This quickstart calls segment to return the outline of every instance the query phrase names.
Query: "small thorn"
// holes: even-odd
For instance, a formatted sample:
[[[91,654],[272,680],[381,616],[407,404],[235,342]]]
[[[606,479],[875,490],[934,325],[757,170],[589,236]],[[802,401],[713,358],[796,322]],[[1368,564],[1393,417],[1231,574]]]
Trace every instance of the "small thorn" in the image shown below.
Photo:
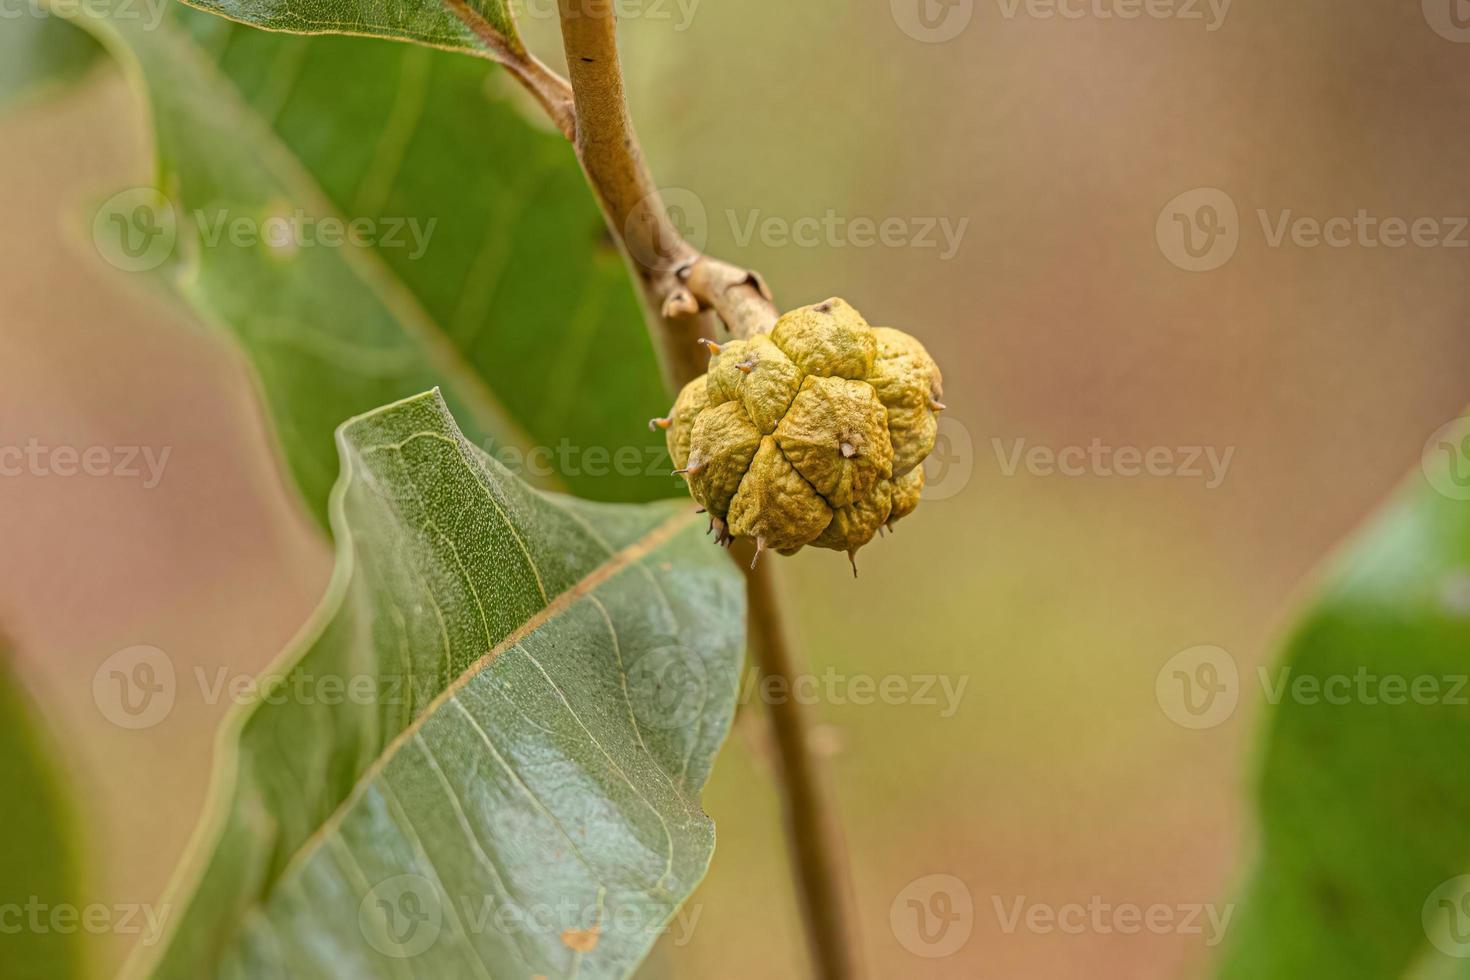
[[[723,349],[721,345],[712,340],[705,338],[701,338],[698,342],[706,347],[709,351],[711,355],[717,355]]]
[[[887,530],[887,525],[885,524],[879,526],[878,530],[879,538],[884,537]]]
[[[931,410],[937,413],[943,411],[948,407],[944,404],[931,396],[930,403]]]
[[[856,550],[849,550],[847,553],[852,568],[854,579],[858,578],[858,569],[855,558]]]
[[[660,417],[649,420],[649,427],[650,431],[656,430],[667,430],[671,424],[671,418],[667,417]]]
[[[840,450],[842,457],[850,459],[857,455],[857,450],[851,443],[843,442],[840,446]]]
[[[700,311],[698,302],[689,290],[681,287],[671,292],[664,302],[661,312],[665,318],[674,318],[696,314]]]
[[[715,531],[716,537],[716,543],[723,547],[728,547],[732,539],[725,521],[715,516],[711,516],[711,528]]]
[[[694,464],[681,469],[676,469],[672,471],[671,475],[677,475],[694,476],[699,474],[703,469],[703,464]]]
[[[696,508],[695,513],[698,514],[703,514],[707,513],[707,509],[701,506]]]
[[[760,558],[766,549],[765,538],[757,538],[756,546],[756,550],[751,563],[750,567],[753,571],[756,568]]]

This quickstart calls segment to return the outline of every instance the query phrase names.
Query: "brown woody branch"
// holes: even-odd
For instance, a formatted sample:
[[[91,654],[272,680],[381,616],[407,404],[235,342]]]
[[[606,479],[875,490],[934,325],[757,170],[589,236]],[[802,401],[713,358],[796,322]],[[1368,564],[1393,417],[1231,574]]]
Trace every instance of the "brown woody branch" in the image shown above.
[[[767,287],[756,273],[701,254],[672,223],[641,152],[628,108],[617,48],[615,14],[609,0],[558,0],[572,95],[572,138],[578,158],[640,288],[667,375],[676,388],[705,372],[704,349],[696,341],[720,325],[742,338],[770,329],[779,314]],[[818,974],[826,980],[846,980],[860,975],[856,922],[844,851],[810,740],[806,708],[793,698],[769,707],[789,841],[809,945]],[[786,627],[770,561],[747,573],[753,650],[761,672],[792,682],[800,670]]]
[[[563,40],[574,99],[574,148],[614,235],[622,244],[651,316],[656,320],[666,373],[679,385],[703,372],[702,351],[696,345],[699,337],[711,335],[720,322],[738,336],[769,328],[777,313],[768,291],[756,274],[702,254],[684,238],[670,218],[640,150],[629,112],[617,48],[614,6],[606,0],[560,0]]]

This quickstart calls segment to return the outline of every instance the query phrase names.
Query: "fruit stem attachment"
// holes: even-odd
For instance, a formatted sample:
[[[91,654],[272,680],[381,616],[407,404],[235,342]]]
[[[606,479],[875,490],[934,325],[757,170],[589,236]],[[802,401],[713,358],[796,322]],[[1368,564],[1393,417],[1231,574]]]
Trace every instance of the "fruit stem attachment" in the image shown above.
[[[705,372],[706,349],[695,341],[713,336],[720,325],[742,339],[771,328],[779,313],[768,288],[756,273],[704,255],[686,240],[670,218],[643,157],[629,111],[617,49],[615,5],[603,0],[559,0],[561,27],[573,99],[572,139],[576,154],[639,288],[668,378],[675,390]],[[822,980],[849,980],[860,975],[857,931],[845,854],[810,741],[805,706],[790,697],[767,708],[778,756],[777,770],[797,886],[815,970]],[[761,672],[791,685],[800,671],[789,639],[771,562],[747,572],[753,653]],[[729,538],[722,521],[719,530],[722,542]]]

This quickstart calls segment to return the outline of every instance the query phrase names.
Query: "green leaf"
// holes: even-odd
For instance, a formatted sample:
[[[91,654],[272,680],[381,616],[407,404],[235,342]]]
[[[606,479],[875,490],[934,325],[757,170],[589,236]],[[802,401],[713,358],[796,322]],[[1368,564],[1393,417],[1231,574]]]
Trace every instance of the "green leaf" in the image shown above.
[[[1269,683],[1282,697],[1271,711],[1258,789],[1261,836],[1258,864],[1232,927],[1220,976],[1236,980],[1297,980],[1302,977],[1369,978],[1452,975],[1465,976],[1470,943],[1454,941],[1454,929],[1469,941],[1470,879],[1453,881],[1470,872],[1470,684],[1470,473],[1459,472],[1470,444],[1470,426],[1463,424],[1443,440],[1453,452],[1426,461],[1427,480],[1418,475],[1342,556],[1322,593],[1295,631]]]
[[[478,52],[489,47],[513,55],[526,54],[509,4],[503,0],[404,0],[398,3],[368,3],[333,0],[188,0],[190,6],[242,23],[269,30],[301,34],[339,34],[410,41],[437,48]]]
[[[65,21],[39,13],[39,7],[25,7],[20,15],[8,19],[0,37],[0,111],[80,80],[99,60],[101,49],[90,35]]]
[[[290,470],[321,520],[336,468],[331,433],[344,419],[438,384],[472,440],[504,451],[534,449],[521,472],[589,498],[613,501],[653,500],[675,492],[659,439],[646,430],[646,419],[666,411],[668,399],[630,281],[565,139],[533,126],[505,96],[511,82],[499,68],[478,58],[356,38],[304,38],[252,30],[177,6],[158,30],[118,17],[85,21],[141,70],[157,134],[159,181],[167,202],[142,189],[119,197],[94,226],[105,253],[124,269],[168,269],[196,313],[236,337],[253,363]],[[355,244],[316,244],[354,220],[367,230]]]
[[[328,597],[294,650],[264,676],[259,702],[238,712],[223,734],[211,805],[179,884],[192,894],[152,971],[159,978],[625,976],[707,869],[714,829],[696,800],[732,718],[743,639],[743,581],[721,550],[710,545],[686,504],[608,505],[539,494],[520,483],[462,438],[441,399],[431,393],[350,421],[338,433],[344,473],[331,498],[339,561]]]
[[[0,787],[4,787],[7,803],[0,807],[0,909],[7,909],[0,933],[0,972],[9,980],[64,980],[82,975],[82,957],[76,928],[66,931],[52,927],[52,912],[65,909],[78,913],[72,812],[55,765],[60,751],[43,733],[32,703],[12,673],[7,651],[0,640]]]

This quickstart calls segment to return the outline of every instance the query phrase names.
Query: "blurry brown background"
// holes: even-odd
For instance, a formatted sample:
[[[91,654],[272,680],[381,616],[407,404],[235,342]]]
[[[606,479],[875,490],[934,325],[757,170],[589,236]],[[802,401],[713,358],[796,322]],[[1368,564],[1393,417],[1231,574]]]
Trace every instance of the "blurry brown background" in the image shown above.
[[[940,498],[864,554],[857,582],[837,556],[806,553],[782,564],[812,669],[851,676],[938,675],[968,683],[956,714],[923,704],[826,705],[818,709],[853,858],[866,947],[879,976],[1159,978],[1202,974],[1212,953],[1203,935],[1005,929],[1001,912],[1024,905],[1227,903],[1250,853],[1249,754],[1263,699],[1253,669],[1268,660],[1311,568],[1408,472],[1429,435],[1470,401],[1470,248],[1271,247],[1257,214],[1434,218],[1470,215],[1470,48],[1430,28],[1438,0],[1357,6],[1324,1],[1189,6],[1202,19],[1102,17],[1128,0],[1085,0],[1072,20],[1001,0],[928,7],[955,36],[939,44],[915,39],[918,3],[631,2],[624,26],[634,108],[659,179],[702,203],[709,250],[765,270],[786,307],[841,293],[872,319],[919,334],[944,365],[955,462]],[[221,704],[204,704],[192,671],[257,671],[286,644],[325,588],[331,556],[282,482],[247,370],[232,350],[90,250],[87,205],[148,178],[149,147],[137,101],[112,71],[77,93],[0,121],[0,444],[171,446],[164,480],[0,478],[0,620],[18,643],[27,678],[68,747],[90,837],[89,901],[156,902],[198,814]],[[733,733],[706,796],[720,842],[688,942],[665,942],[649,971],[686,977],[802,976],[805,963],[758,723]],[[1095,438],[1110,446],[1234,448],[1226,479],[1006,474],[1014,446],[1087,447]],[[92,701],[91,676],[108,654],[138,643],[167,650],[182,676],[177,704],[162,725],[134,733],[109,725]],[[1239,708],[1219,727],[1191,731],[1172,723],[1155,698],[1155,675],[1174,653],[1202,643],[1226,648],[1246,679]],[[805,248],[742,232],[753,216],[790,221],[842,217],[969,220],[956,255],[923,246]],[[1222,189],[1239,209],[1239,250],[1218,270],[1191,274],[1174,266],[1154,233],[1166,202],[1195,187]],[[959,878],[974,904],[973,931],[951,957],[923,958],[892,906],[912,881],[935,873]],[[557,53],[547,0],[532,3],[529,30],[548,59]],[[127,940],[96,940],[97,962],[115,965]]]

